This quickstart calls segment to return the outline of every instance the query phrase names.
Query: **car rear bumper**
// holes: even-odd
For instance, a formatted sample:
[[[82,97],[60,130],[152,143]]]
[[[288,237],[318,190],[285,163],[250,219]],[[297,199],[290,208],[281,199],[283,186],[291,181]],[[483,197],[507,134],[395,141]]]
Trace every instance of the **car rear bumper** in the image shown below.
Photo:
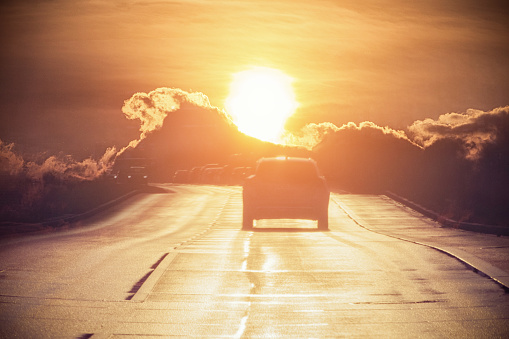
[[[318,220],[323,213],[324,208],[294,207],[259,207],[250,209],[253,219],[303,219]]]

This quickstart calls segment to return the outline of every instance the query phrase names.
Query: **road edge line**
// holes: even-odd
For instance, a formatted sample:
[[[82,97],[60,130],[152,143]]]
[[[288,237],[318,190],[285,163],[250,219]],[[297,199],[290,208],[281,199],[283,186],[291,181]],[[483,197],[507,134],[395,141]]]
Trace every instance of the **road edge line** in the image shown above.
[[[346,206],[334,199],[332,199],[347,215],[351,219],[359,226],[371,232],[404,241],[428,247],[448,255],[456,259],[477,273],[480,273],[493,281],[503,288],[506,293],[509,293],[509,273],[506,272],[498,268],[475,256],[461,250],[454,248],[443,248],[430,244],[404,238],[379,232],[369,228],[361,223],[362,222],[368,225],[370,224],[358,216]]]
[[[138,302],[144,302],[152,290],[170,265],[178,254],[177,252],[169,252],[165,257],[150,274],[133,296],[129,301]]]

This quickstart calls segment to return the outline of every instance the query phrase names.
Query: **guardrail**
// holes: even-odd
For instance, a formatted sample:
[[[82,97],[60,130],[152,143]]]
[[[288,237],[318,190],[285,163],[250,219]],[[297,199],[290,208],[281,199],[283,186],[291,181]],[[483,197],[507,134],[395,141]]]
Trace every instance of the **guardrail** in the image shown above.
[[[445,227],[455,228],[470,231],[481,233],[494,234],[498,236],[509,236],[509,227],[498,226],[494,225],[488,225],[476,223],[472,223],[462,222],[450,219],[445,217],[414,202],[402,197],[395,193],[390,191],[386,191],[385,194],[392,199],[401,203],[430,218],[440,223]]]
[[[132,190],[132,191],[93,208],[87,211],[77,214],[72,214],[64,215],[40,222],[30,223],[6,222],[0,223],[0,238],[7,238],[15,236],[50,232],[52,231],[56,231],[84,219],[99,213],[139,193],[139,190]]]

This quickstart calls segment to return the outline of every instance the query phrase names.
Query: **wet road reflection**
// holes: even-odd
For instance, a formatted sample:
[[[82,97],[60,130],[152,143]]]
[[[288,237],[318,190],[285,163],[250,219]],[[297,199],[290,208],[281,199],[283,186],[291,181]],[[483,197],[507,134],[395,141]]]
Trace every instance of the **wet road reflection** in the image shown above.
[[[79,337],[85,332],[110,337],[121,336],[270,337],[476,337],[506,337],[509,296],[495,283],[475,273],[453,258],[429,248],[371,232],[359,226],[335,201],[347,201],[349,206],[364,205],[363,218],[385,218],[384,228],[400,222],[417,226],[423,221],[376,196],[351,196],[333,195],[329,207],[329,231],[317,231],[316,221],[298,220],[259,220],[252,231],[242,231],[242,200],[240,187],[176,186],[160,185],[176,193],[144,195],[132,200],[106,216],[92,220],[87,228],[59,236],[39,238],[2,247],[1,258],[0,335],[16,333],[20,337],[36,337],[42,330],[50,336]]]
[[[203,237],[195,240],[182,248],[161,283],[166,285],[155,288],[148,300],[154,302],[180,301],[202,310],[199,319],[190,327],[197,331],[192,334],[203,335],[199,328],[199,323],[216,324],[222,328],[205,334],[239,337],[319,337],[353,335],[380,336],[404,336],[431,333],[436,336],[472,332],[466,321],[479,321],[494,325],[491,331],[503,331],[504,312],[509,310],[507,303],[501,305],[498,301],[508,299],[500,288],[472,272],[455,260],[433,250],[370,232],[359,227],[336,204],[330,204],[330,232],[316,231],[316,221],[298,220],[258,220],[253,231],[240,231],[241,210],[227,206],[218,220],[217,226]],[[489,321],[483,315],[486,307],[495,309]],[[240,197],[234,195],[229,203],[238,206]],[[178,285],[165,283],[176,280],[176,275],[183,279]],[[185,287],[192,285],[192,291]]]

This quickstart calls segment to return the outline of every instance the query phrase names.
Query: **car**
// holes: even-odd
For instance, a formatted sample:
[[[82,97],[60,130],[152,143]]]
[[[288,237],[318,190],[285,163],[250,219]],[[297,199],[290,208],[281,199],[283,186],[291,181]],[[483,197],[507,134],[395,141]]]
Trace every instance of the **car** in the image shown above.
[[[204,184],[217,184],[220,182],[220,178],[222,173],[224,169],[223,167],[218,166],[216,167],[208,167],[204,168],[201,174],[200,178],[200,182]]]
[[[259,219],[304,219],[317,220],[318,230],[328,230],[328,209],[330,194],[325,178],[321,176],[316,162],[309,158],[285,157],[275,157],[273,158],[263,158],[258,160],[254,175],[249,176],[245,181],[243,187],[243,215],[242,228],[246,230],[253,230],[253,221]]]
[[[120,169],[114,177],[117,183],[121,184],[136,185],[148,185],[148,175],[146,167],[142,166],[131,166],[126,168]]]
[[[252,168],[250,167],[235,167],[232,172],[230,178],[230,184],[235,185],[241,185],[245,182],[243,181],[252,174]]]
[[[173,183],[187,183],[189,180],[189,176],[190,174],[188,170],[178,170],[174,172],[174,174],[172,180]]]

